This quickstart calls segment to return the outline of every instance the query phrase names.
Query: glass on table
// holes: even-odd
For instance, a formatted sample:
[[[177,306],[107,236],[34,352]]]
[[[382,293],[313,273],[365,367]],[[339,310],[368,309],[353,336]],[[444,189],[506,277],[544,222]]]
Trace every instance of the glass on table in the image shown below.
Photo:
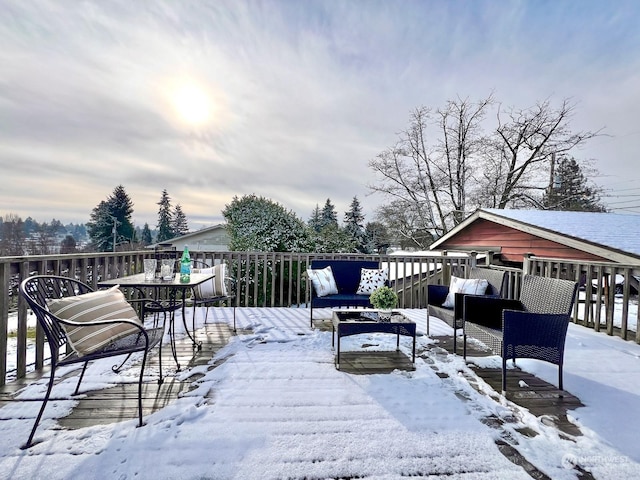
[[[154,280],[157,266],[157,260],[155,259],[144,259],[144,277],[145,281],[147,281]]]
[[[161,279],[166,281],[173,280],[174,274],[174,270],[175,260],[171,259],[161,259]]]

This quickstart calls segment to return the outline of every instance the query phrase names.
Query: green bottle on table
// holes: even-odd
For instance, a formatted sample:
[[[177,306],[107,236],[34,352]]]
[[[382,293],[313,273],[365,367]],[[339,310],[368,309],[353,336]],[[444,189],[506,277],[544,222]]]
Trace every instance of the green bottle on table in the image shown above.
[[[190,283],[191,263],[190,256],[187,245],[185,245],[183,253],[181,258],[180,265],[180,283]]]

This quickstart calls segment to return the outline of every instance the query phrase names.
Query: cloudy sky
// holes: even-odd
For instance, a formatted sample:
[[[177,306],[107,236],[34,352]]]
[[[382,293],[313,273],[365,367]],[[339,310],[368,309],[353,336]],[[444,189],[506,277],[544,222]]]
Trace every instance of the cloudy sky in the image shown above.
[[[266,196],[307,219],[316,205],[331,197],[341,219],[354,195],[358,196],[369,221],[382,198],[368,195],[367,185],[375,180],[367,162],[396,141],[398,132],[407,127],[410,111],[422,105],[437,107],[456,97],[478,100],[492,94],[505,105],[526,108],[548,99],[556,105],[569,96],[578,104],[571,126],[582,131],[603,129],[606,134],[575,153],[576,158],[593,158],[602,175],[597,181],[612,194],[606,200],[615,208],[640,205],[640,175],[636,153],[640,143],[640,2],[633,0],[497,1],[426,0],[278,1],[209,0],[191,1],[0,1],[0,215],[12,213],[42,221],[86,222],[93,208],[121,183],[134,201],[134,223],[156,225],[159,195],[166,188],[174,204],[181,203],[193,230],[222,221],[221,210],[236,196],[253,193]]]

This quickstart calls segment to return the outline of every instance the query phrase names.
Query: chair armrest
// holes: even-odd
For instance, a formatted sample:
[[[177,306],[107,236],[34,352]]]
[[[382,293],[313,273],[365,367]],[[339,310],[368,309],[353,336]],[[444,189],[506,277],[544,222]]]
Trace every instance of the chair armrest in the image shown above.
[[[504,299],[492,296],[470,295],[464,295],[463,317],[464,321],[496,329],[502,329],[502,314],[504,309],[519,310],[523,310],[523,306],[518,300]]]
[[[79,327],[87,327],[104,325],[113,324],[128,324],[137,328],[143,332],[145,331],[144,326],[140,323],[127,319],[120,319],[98,320],[93,321],[79,322],[71,320],[63,319],[54,315],[50,313],[49,314],[55,318],[58,323],[70,326]]]
[[[444,285],[427,285],[428,297],[428,303],[431,305],[435,305],[440,306],[444,302],[449,291],[449,287]]]

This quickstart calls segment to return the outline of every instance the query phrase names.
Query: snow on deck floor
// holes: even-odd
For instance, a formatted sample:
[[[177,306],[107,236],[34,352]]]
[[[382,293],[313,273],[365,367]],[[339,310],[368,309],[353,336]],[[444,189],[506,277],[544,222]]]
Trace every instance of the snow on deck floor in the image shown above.
[[[230,478],[398,478],[402,476],[434,474],[454,478],[530,478],[524,471],[507,460],[495,446],[496,432],[479,421],[484,417],[512,415],[514,411],[475,391],[457,371],[466,368],[461,358],[453,355],[437,366],[451,375],[443,381],[423,359],[417,359],[415,371],[375,375],[351,375],[334,369],[330,332],[309,329],[307,309],[255,309],[238,309],[238,327],[253,329],[236,337],[215,356],[227,360],[212,370],[197,366],[192,372],[205,374],[195,382],[199,387],[166,408],[147,417],[145,428],[135,428],[135,421],[68,431],[53,430],[55,416],[64,415],[74,400],[49,405],[36,437],[41,442],[24,452],[18,448],[26,439],[39,403],[21,412],[22,419],[3,411],[0,433],[5,440],[0,447],[0,471],[12,478]],[[594,349],[607,348],[598,355],[625,356],[628,369],[639,368],[640,346],[578,328],[571,328],[567,345],[566,386],[588,406],[576,413],[577,422],[587,434],[572,441],[561,438],[557,432],[523,410],[512,430],[519,452],[553,479],[576,478],[573,462],[592,472],[596,478],[638,478],[638,452],[630,444],[625,452],[599,428],[617,421],[618,429],[633,432],[634,424],[614,407],[619,400],[638,400],[637,386],[623,388],[610,375],[602,382],[607,367],[593,358]],[[363,343],[377,344],[380,349],[395,349],[395,336],[372,334],[343,340],[344,350],[360,348]],[[104,385],[96,371],[102,369],[105,382],[112,376],[110,361],[94,364],[91,376],[97,389]],[[230,309],[215,308],[209,311],[209,321],[231,321]],[[418,331],[426,331],[425,310],[405,312],[418,322]],[[448,325],[431,321],[431,336],[451,334]],[[518,437],[517,428],[526,426],[539,433],[535,438]],[[424,347],[433,340],[421,335],[419,345]],[[539,369],[541,378],[556,370]],[[401,342],[401,346],[408,354],[410,342]],[[608,405],[607,411],[596,410],[596,405]],[[24,395],[29,395],[39,387],[31,386]],[[460,401],[460,392],[470,401]]]

